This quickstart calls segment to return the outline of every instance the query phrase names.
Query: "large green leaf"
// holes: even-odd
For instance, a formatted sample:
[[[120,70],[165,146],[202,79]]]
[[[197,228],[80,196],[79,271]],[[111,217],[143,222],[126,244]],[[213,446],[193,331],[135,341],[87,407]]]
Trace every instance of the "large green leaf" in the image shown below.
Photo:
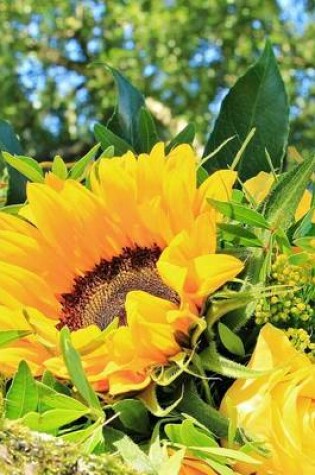
[[[229,141],[217,154],[205,163],[205,168],[210,171],[230,166],[242,144],[252,129],[256,128],[255,134],[243,153],[238,165],[239,177],[244,180],[256,175],[261,171],[270,171],[266,150],[269,154],[274,168],[281,170],[283,161],[285,147],[287,143],[289,127],[288,122],[289,112],[288,101],[283,82],[270,44],[267,42],[263,53],[257,62],[237,81],[223,101],[219,115],[205,148],[204,157],[213,151],[222,143],[230,137],[235,136],[234,140]]]
[[[145,103],[143,95],[118,71],[111,67],[107,66],[114,78],[118,89],[118,109],[119,121],[122,131],[124,137],[132,146],[136,146],[138,139],[138,133],[139,117],[141,108],[145,106]]]
[[[9,165],[8,164],[9,178],[9,189],[7,199],[7,204],[23,203],[26,198],[26,178],[20,173]],[[0,151],[6,151],[12,154],[22,155],[23,151],[19,141],[10,124],[4,120],[0,120]]]
[[[28,413],[36,410],[38,403],[38,391],[36,383],[26,362],[22,360],[9,390],[6,396],[5,416],[9,419],[17,419],[22,417]]]

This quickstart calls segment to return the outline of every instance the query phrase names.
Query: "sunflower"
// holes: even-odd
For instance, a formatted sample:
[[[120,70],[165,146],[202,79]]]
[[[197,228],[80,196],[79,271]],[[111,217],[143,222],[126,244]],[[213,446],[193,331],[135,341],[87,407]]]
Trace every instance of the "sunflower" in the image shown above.
[[[155,146],[149,155],[143,153],[137,157],[130,151],[121,157],[99,160],[89,174],[88,187],[70,179],[62,180],[51,173],[46,174],[44,183],[29,183],[27,190],[27,204],[22,207],[19,217],[0,212],[0,330],[24,330],[30,333],[0,350],[1,372],[11,376],[22,359],[27,361],[34,375],[41,375],[46,368],[60,378],[69,378],[61,356],[60,345],[60,329],[66,325],[71,331],[73,344],[81,356],[83,365],[89,380],[97,390],[118,394],[141,389],[149,384],[152,368],[167,364],[169,358],[181,351],[181,346],[198,320],[201,308],[208,295],[233,278],[242,270],[243,264],[233,256],[215,253],[216,243],[215,221],[220,218],[207,202],[207,196],[223,201],[229,201],[236,173],[228,170],[215,172],[198,188],[196,182],[196,157],[190,145],[180,145],[165,156],[164,145],[160,143]]]

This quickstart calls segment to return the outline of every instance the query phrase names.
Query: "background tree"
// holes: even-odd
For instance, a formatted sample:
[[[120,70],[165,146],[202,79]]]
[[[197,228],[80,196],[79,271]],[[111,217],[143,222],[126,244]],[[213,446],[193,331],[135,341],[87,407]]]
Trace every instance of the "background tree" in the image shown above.
[[[301,151],[313,147],[315,136],[315,72],[314,64],[315,50],[315,1],[273,0],[159,0],[118,1],[86,0],[51,0],[45,3],[34,0],[4,0],[0,5],[1,31],[0,54],[1,82],[2,88],[0,96],[1,117],[11,122],[20,136],[26,152],[44,161],[59,153],[70,160],[83,153],[93,142],[91,128],[95,121],[107,122],[112,116],[116,99],[112,78],[101,63],[109,63],[124,73],[148,98],[148,104],[166,138],[169,128],[173,134],[187,121],[196,121],[198,136],[201,143],[212,125],[223,96],[239,75],[255,60],[267,36],[273,42],[290,98],[292,123],[290,141]]]

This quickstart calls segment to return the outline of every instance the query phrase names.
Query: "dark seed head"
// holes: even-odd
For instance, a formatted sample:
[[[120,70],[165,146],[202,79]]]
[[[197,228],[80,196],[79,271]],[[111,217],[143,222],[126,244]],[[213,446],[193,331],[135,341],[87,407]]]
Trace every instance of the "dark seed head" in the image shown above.
[[[156,263],[161,253],[159,247],[155,246],[151,248],[127,248],[118,256],[114,257],[109,261],[103,260],[90,271],[83,276],[75,279],[72,292],[61,294],[62,312],[59,327],[67,325],[72,331],[94,324],[103,330],[118,316],[120,325],[126,325],[125,301],[127,293],[133,290],[141,290],[176,303],[180,302],[176,292],[168,287],[161,279],[156,268]]]

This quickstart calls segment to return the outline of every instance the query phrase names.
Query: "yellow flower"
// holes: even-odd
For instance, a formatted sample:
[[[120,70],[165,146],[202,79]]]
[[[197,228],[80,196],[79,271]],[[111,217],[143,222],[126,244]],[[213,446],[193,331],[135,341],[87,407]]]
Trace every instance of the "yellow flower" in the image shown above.
[[[274,183],[274,178],[271,173],[267,173],[262,171],[258,173],[255,177],[248,179],[244,184],[244,188],[245,192],[249,198],[254,200],[258,204],[266,198],[270,191]],[[299,204],[295,214],[295,220],[297,221],[301,219],[309,210],[311,205],[312,198],[312,194],[306,189]],[[315,223],[315,212],[311,221]]]
[[[265,458],[257,456],[263,463],[255,468],[248,465],[238,465],[237,468],[240,473],[248,475],[254,473],[258,475],[313,475],[315,471],[315,367],[306,356],[297,351],[290,343],[284,332],[268,324],[260,332],[256,348],[249,363],[249,367],[259,370],[274,370],[256,379],[236,381],[227,392],[222,402],[221,411],[228,416],[236,414],[238,424],[244,429],[248,435],[265,443],[270,452],[270,457]]]
[[[229,200],[236,174],[229,170],[216,172],[198,189],[196,183],[196,158],[192,149],[187,145],[178,146],[165,158],[163,144],[157,144],[149,155],[143,154],[137,158],[130,152],[121,157],[101,160],[92,170],[90,176],[90,189],[72,180],[63,181],[51,174],[46,175],[45,184],[29,183],[27,190],[28,204],[21,209],[23,219],[0,212],[0,330],[28,330],[30,335],[0,350],[1,372],[10,375],[15,371],[21,359],[26,359],[35,375],[40,375],[46,368],[61,378],[69,377],[60,354],[59,329],[66,324],[72,333],[72,342],[82,356],[82,362],[89,379],[97,390],[115,394],[141,389],[149,384],[151,371],[155,366],[167,364],[169,358],[181,351],[180,343],[198,319],[201,305],[206,297],[240,272],[244,266],[241,261],[229,255],[215,254],[216,238],[215,222],[216,212],[207,205],[206,197],[210,196],[223,200]]]

